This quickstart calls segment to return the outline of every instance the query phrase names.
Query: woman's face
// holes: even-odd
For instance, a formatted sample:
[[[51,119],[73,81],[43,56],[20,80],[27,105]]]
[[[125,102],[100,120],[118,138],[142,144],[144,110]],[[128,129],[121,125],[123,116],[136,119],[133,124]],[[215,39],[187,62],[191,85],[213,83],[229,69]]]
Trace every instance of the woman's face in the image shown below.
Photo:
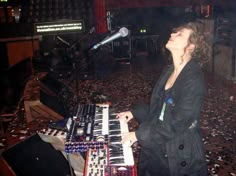
[[[187,46],[188,46],[189,42],[189,38],[192,32],[192,30],[190,29],[184,28],[175,32],[171,33],[171,35],[166,45],[166,48],[171,51],[177,50],[184,51]]]

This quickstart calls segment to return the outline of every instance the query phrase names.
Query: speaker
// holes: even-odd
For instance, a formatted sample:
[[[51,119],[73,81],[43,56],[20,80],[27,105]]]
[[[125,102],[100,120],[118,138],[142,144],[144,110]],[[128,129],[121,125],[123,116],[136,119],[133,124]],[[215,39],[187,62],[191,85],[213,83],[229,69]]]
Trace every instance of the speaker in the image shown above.
[[[64,87],[65,89],[65,85],[59,81],[50,74],[48,72],[48,74],[41,79],[40,78],[41,83],[45,86],[50,90],[56,94],[58,96],[59,96],[63,89]]]
[[[37,79],[32,79],[27,82],[27,83],[25,87],[24,94],[24,103],[26,119],[27,123],[28,123],[36,119],[47,119],[56,121],[59,120],[63,119],[66,115],[67,110],[66,109],[64,105],[64,102],[56,95],[57,93],[50,90],[43,87],[42,86],[41,82]],[[42,78],[42,77],[46,75],[39,75],[38,77]]]
[[[7,48],[6,43],[0,42],[0,53],[1,57],[0,62],[0,70],[3,70],[8,68],[9,66],[8,59]]]
[[[76,93],[69,88],[66,84],[61,81],[51,73],[47,73],[47,75],[40,79],[40,83],[41,89],[48,93],[49,95],[53,95],[57,97],[59,100],[59,101],[63,103],[66,115],[72,115],[75,105],[77,105],[77,100]],[[41,93],[40,95],[42,95]],[[42,96],[41,98],[43,98]],[[60,110],[59,108],[58,110]]]
[[[11,67],[1,72],[0,77],[1,86],[0,89],[0,97],[3,97],[3,100],[0,102],[4,104],[3,105],[7,106],[11,106],[15,107],[18,103],[18,101],[19,101],[23,91],[26,83],[29,79],[32,74],[32,71],[30,58],[25,58],[25,59]]]
[[[58,97],[52,96],[46,93],[41,90],[40,91],[40,99],[41,103],[45,105],[61,115],[61,116],[65,117],[66,115],[66,111],[63,103]]]
[[[48,94],[41,90],[37,90],[39,91],[37,92],[39,96],[38,99],[31,100],[27,100],[27,98],[24,102],[26,118],[27,123],[28,123],[36,119],[47,119],[55,121],[60,120],[61,120],[67,116],[65,107],[63,102],[58,99],[58,97]]]
[[[56,78],[52,73],[48,73],[47,75],[40,79],[41,84],[41,88],[48,91],[49,92],[51,92],[51,94],[57,96],[60,100],[66,104],[67,104],[72,101],[73,101],[75,93],[74,93],[70,90],[68,86],[67,86]]]
[[[17,176],[67,176],[71,175],[70,172],[70,168],[69,164],[66,159],[61,152],[54,149],[52,145],[41,140],[40,135],[35,134],[22,142],[6,150],[2,153],[2,157],[6,162],[7,164],[13,171]]]
[[[127,59],[131,59],[131,37],[129,36],[127,37],[118,39],[112,42],[112,50],[114,58],[116,58],[116,60]]]

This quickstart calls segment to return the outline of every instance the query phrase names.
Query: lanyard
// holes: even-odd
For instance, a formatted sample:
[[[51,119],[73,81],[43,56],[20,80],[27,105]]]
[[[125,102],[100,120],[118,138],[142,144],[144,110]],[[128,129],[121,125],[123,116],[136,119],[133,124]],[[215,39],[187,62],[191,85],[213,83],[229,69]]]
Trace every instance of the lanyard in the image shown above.
[[[170,95],[169,93],[167,97],[166,97],[164,102],[163,103],[161,111],[159,118],[159,120],[163,121],[164,119],[164,115],[166,107],[166,104],[173,104],[173,100],[170,96]]]
[[[159,118],[159,120],[163,121],[165,109],[166,107],[166,103],[164,101],[162,108]]]

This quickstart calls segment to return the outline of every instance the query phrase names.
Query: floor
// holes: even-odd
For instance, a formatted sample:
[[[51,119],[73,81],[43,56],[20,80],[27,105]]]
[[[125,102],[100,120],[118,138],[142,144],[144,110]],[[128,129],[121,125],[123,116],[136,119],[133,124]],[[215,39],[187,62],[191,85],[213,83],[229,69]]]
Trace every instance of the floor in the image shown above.
[[[214,176],[236,176],[236,94],[236,84],[214,75],[208,72],[205,72],[208,89],[208,93],[205,100],[201,121],[201,128],[203,132],[203,139],[206,151],[206,155],[209,171],[209,175]],[[77,89],[76,87],[72,79],[67,79],[61,78],[60,81],[64,82],[71,90],[78,90],[79,99],[91,102],[109,102],[111,105],[111,110],[115,112],[128,110],[133,103],[142,102],[148,102],[153,87],[163,68],[162,60],[149,59],[142,55],[137,57],[130,63],[126,62],[117,64],[112,71],[108,73],[97,75],[97,79],[79,80]],[[22,140],[34,133],[35,130],[48,124],[44,121],[38,121],[39,123],[31,125],[25,123],[24,120],[14,119],[10,124],[7,131],[7,135],[3,138],[1,138],[0,145],[1,149],[5,149],[17,141]],[[133,147],[134,155],[137,162],[139,147],[136,143]],[[130,130],[133,130],[138,125],[134,122],[130,122]]]

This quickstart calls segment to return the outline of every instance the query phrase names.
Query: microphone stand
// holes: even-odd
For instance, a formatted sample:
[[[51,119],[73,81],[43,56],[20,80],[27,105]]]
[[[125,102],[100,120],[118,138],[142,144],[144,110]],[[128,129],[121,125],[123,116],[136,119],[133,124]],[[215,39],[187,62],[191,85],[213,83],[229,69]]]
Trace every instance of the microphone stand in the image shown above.
[[[79,75],[79,71],[80,71],[78,66],[79,60],[83,59],[83,58],[87,56],[83,56],[83,53],[81,58],[81,56],[77,57],[79,58],[73,59],[73,68],[75,71],[75,75],[74,79],[75,79],[76,99],[76,103],[80,102],[79,101],[79,84],[78,86],[79,82],[78,83]],[[70,50],[75,47],[78,43],[85,39],[91,34],[95,32],[95,28],[93,25],[92,29],[91,27],[87,34],[83,35],[80,40],[77,41],[69,47]],[[99,20],[98,19],[98,24],[101,25],[105,22],[104,21],[109,17],[105,16],[107,17],[104,17]],[[92,55],[90,47],[86,50],[88,51],[88,56],[86,57],[90,57],[90,55]],[[82,52],[84,51],[80,51],[78,52]],[[74,57],[74,56],[75,55],[71,56]]]
[[[78,60],[76,59],[74,59],[73,66],[73,68],[75,72],[75,79],[74,77],[75,81],[76,86],[75,84],[76,94],[76,103],[80,102],[79,101],[79,95],[78,88],[79,90],[78,86],[79,82],[78,84],[79,75],[78,77],[79,72],[78,69],[79,71],[78,66]]]
[[[78,54],[78,58],[77,56],[72,60],[74,60],[73,63],[73,67],[75,75],[74,80],[75,78],[75,87],[76,91],[75,89],[76,93],[76,103],[80,102],[79,101],[79,80],[78,82],[80,71],[79,73],[79,68],[78,63],[79,65],[79,60],[82,59]]]

